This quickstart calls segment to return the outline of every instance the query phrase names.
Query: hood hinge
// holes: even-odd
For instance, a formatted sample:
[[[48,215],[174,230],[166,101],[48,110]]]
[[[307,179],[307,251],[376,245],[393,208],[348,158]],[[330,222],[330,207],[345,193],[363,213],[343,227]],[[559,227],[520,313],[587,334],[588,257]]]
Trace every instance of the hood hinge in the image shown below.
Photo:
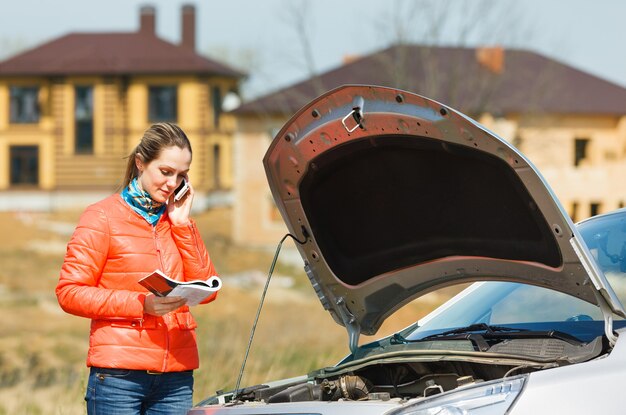
[[[344,297],[338,297],[335,302],[337,306],[336,308],[342,321],[348,332],[349,342],[349,347],[350,350],[353,355],[358,347],[358,342],[360,334],[360,326],[357,321],[357,320],[347,307]]]
[[[602,296],[598,293],[596,297],[604,318],[604,324],[605,336],[607,337],[610,347],[614,347],[616,343],[618,337],[617,333],[613,329],[613,314],[609,306]]]

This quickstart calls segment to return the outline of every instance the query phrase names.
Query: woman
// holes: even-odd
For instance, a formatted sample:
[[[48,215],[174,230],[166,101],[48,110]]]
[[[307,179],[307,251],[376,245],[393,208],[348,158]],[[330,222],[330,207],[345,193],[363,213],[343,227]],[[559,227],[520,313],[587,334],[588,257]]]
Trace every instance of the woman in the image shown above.
[[[137,282],[157,268],[176,280],[208,279],[216,273],[195,224],[190,218],[194,190],[192,186],[180,200],[174,201],[174,192],[188,174],[192,158],[191,145],[184,132],[175,124],[158,122],[149,128],[129,158],[122,191],[88,207],[82,215],[69,243],[56,290],[59,303],[66,312],[91,319],[90,343],[87,358],[90,373],[85,400],[89,414],[123,413],[128,414],[183,414],[192,406],[193,372],[199,362],[194,328],[196,324],[183,298],[155,297]],[[215,299],[214,293],[204,303]]]

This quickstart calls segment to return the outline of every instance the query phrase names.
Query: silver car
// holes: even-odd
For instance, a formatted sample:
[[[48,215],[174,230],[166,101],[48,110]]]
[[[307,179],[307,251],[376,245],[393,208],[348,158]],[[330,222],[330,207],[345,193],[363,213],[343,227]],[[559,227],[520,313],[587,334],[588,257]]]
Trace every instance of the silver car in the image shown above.
[[[292,235],[298,240],[304,268],[322,305],[337,323],[345,327],[351,353],[335,366],[320,369],[300,377],[251,386],[210,397],[191,410],[190,414],[385,414],[389,415],[456,414],[625,414],[626,395],[618,391],[626,384],[626,340],[622,340],[625,325],[626,209],[595,217],[575,226],[535,167],[512,146],[469,118],[444,105],[408,92],[376,86],[343,86],[321,96],[295,114],[274,139],[263,161],[274,199]],[[429,292],[460,283],[475,283],[416,323],[389,337],[359,346],[359,334],[374,335],[386,318],[405,304]]]

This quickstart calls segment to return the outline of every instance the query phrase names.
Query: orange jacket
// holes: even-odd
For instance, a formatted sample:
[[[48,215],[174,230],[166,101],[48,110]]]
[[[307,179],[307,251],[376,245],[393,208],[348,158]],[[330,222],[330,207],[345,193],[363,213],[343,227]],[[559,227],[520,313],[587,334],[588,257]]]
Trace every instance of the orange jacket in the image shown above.
[[[144,314],[143,309],[147,291],[137,281],[156,269],[160,269],[174,279],[181,280],[206,279],[216,273],[203,242],[193,221],[187,226],[173,226],[165,212],[155,227],[151,225],[130,208],[118,193],[86,208],[69,242],[56,291],[60,306],[68,313],[92,319],[87,366],[172,372],[197,369],[199,362],[194,328],[197,326],[186,305],[161,317]],[[204,302],[214,300],[214,295]]]

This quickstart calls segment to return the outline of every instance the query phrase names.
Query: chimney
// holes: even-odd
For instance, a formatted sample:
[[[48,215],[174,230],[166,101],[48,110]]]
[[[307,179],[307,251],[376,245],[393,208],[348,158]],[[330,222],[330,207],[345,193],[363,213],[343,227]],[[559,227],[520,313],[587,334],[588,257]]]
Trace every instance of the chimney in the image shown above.
[[[155,12],[155,8],[152,6],[142,6],[140,9],[140,28],[139,32],[146,35],[155,36],[156,33],[155,28],[155,18],[156,20]]]
[[[362,57],[359,55],[353,54],[355,55],[350,54],[348,55],[344,55],[342,58],[342,65],[346,65],[358,60]]]
[[[499,74],[503,72],[504,68],[504,51],[503,47],[499,46],[493,47],[485,47],[477,48],[475,53],[477,62],[495,74]]]
[[[195,51],[196,42],[195,37],[195,6],[188,4],[182,6],[181,33],[181,46],[182,46],[193,51]]]

